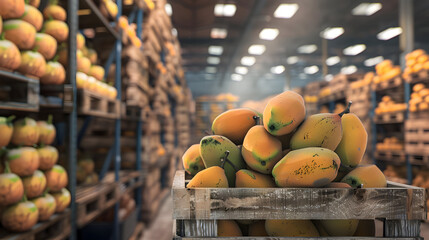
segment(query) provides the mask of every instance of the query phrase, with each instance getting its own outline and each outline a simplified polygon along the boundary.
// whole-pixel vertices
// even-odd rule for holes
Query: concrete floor
[[[148,227],[147,227],[141,240],[171,240],[173,235],[172,233],[173,229],[172,211],[172,200],[170,195],[164,202],[157,217],[153,223]],[[429,222],[421,223],[421,237],[426,238],[424,239],[429,239]],[[378,229],[377,230],[378,233],[381,230],[380,233],[382,232],[382,229]]]

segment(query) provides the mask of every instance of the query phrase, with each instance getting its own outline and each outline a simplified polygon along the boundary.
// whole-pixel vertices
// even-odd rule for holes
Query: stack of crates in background
[[[314,114],[319,113],[318,104],[319,97],[318,99],[320,89],[328,84],[324,81],[315,81],[317,82],[312,82],[306,85],[303,91],[307,115],[311,115]]]

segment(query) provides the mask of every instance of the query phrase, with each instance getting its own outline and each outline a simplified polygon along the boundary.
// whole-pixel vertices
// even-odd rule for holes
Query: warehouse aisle
[[[172,199],[170,195],[164,202],[157,217],[156,218],[149,227],[149,228],[146,229],[142,239],[140,240],[171,240],[172,238],[172,229],[173,225],[172,214],[173,210]]]

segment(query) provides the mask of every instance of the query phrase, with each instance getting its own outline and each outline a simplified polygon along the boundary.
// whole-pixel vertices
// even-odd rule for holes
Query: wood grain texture
[[[176,172],[172,190],[174,211],[173,212],[173,219],[197,219],[201,220],[218,219],[369,219],[382,218],[394,220],[407,219],[422,220],[426,219],[426,210],[425,189],[400,184],[390,183],[388,188],[356,189],[300,188],[212,188],[186,189],[185,185],[184,170]]]
[[[384,236],[389,237],[401,236],[402,237],[419,237],[420,235],[420,221],[418,220],[409,220],[411,221],[403,220],[387,220],[385,221],[384,222]]]
[[[174,240],[193,240],[197,239],[214,240],[283,240],[281,239],[290,240],[381,240],[379,239],[388,240],[398,240],[396,239],[405,240],[421,240],[422,238],[415,237],[415,238],[391,238],[369,237],[323,237],[313,238],[309,237],[309,238],[287,237],[175,237]]]

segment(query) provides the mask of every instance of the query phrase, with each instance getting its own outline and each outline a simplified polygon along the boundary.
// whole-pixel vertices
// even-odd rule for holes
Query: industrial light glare
[[[319,71],[319,67],[315,65],[311,65],[313,66],[305,67],[304,69],[304,73],[312,75],[310,74],[314,74],[318,72]]]
[[[367,59],[364,61],[364,65],[367,67],[371,67],[376,65],[384,60],[383,56],[378,56],[376,57]]]
[[[205,69],[207,73],[212,73],[212,74],[217,72],[217,68],[215,67],[206,67]]]
[[[210,64],[216,65],[220,63],[220,58],[218,57],[208,57],[207,59],[207,63]]]
[[[366,45],[364,44],[358,44],[356,45],[350,46],[344,49],[343,51],[344,55],[353,56],[357,55],[361,53],[366,49]]]
[[[349,65],[351,66],[348,66],[341,68],[341,73],[344,74],[352,74],[356,72],[357,71],[357,67],[353,65]]]
[[[213,46],[209,46],[208,51],[209,54],[214,55],[222,55],[223,51],[223,47],[221,46],[217,46],[211,45]]]
[[[388,40],[393,38],[401,34],[402,32],[402,28],[400,27],[391,27],[393,28],[389,28],[377,34],[377,38],[380,40]]]
[[[223,39],[227,37],[227,33],[228,33],[227,29],[223,28],[212,28],[211,31],[211,35],[210,33],[211,38],[219,39]]]
[[[325,76],[325,80],[329,82],[330,81],[333,79],[333,75],[332,74],[328,74]]]
[[[208,80],[214,80],[215,78],[216,77],[212,74],[205,74],[205,79]]]
[[[305,45],[298,47],[297,51],[299,52],[297,53],[306,54],[310,54],[316,51],[317,50],[317,46],[313,44],[309,45]]]
[[[259,37],[260,39],[265,40],[273,40],[278,36],[279,32],[280,31],[276,28],[265,28],[260,32]]]
[[[172,28],[172,30],[171,31],[173,36],[177,36],[178,34],[178,32],[176,28]]]
[[[330,57],[326,59],[326,63],[328,66],[332,66],[338,64],[340,61],[340,57],[336,56],[331,56],[333,57]]]
[[[380,3],[362,3],[355,7],[356,8],[352,9],[352,13],[353,15],[370,16],[377,12],[378,11],[382,8],[382,4]]]
[[[279,66],[275,66],[271,68],[271,72],[275,74],[280,74],[284,72],[285,71],[285,67],[282,65],[277,65]]]
[[[291,56],[287,58],[287,63],[290,65],[296,64],[299,60],[300,59],[296,56]]]
[[[235,69],[235,73],[239,74],[244,75],[248,73],[248,68],[243,66],[237,66]]]
[[[292,4],[280,4],[277,8],[274,13],[274,17],[279,18],[290,18],[296,13],[299,8],[298,4],[294,3]]]
[[[239,74],[232,74],[231,77],[232,80],[235,81],[242,81],[243,80],[243,76]]]
[[[259,45],[251,45],[248,49],[248,53],[252,55],[261,55],[265,52],[266,48],[265,45],[261,45],[257,44]]]
[[[254,65],[254,64],[256,61],[255,57],[247,56],[243,57],[241,59],[241,64],[246,66],[250,66]]]
[[[165,5],[165,10],[168,16],[171,16],[173,12],[173,10],[171,4],[167,3]]]
[[[214,10],[214,15],[218,17],[231,17],[235,15],[236,9],[236,5],[234,4],[216,4]]]
[[[327,28],[320,33],[320,36],[323,38],[330,40],[332,40],[338,37],[344,33],[344,28],[340,27],[334,27],[332,28]]]

